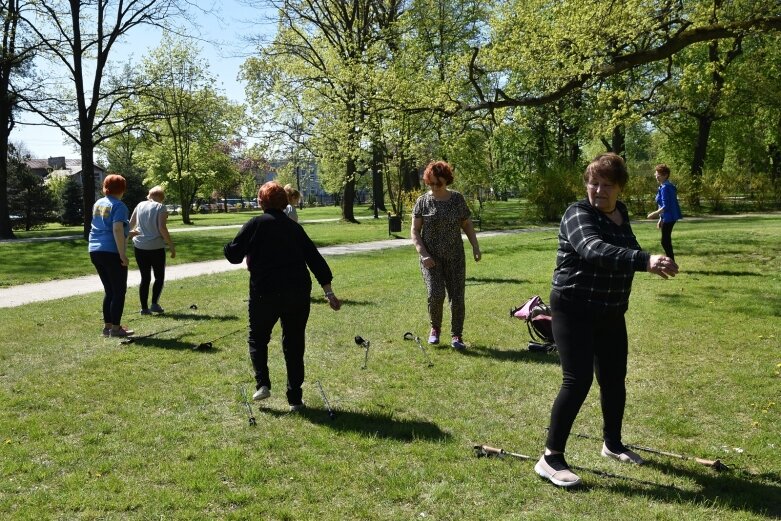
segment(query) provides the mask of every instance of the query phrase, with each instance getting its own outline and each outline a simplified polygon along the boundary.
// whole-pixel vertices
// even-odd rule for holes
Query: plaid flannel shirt
[[[623,223],[620,227],[585,199],[572,204],[561,219],[556,266],[553,276],[553,290],[558,292],[565,300],[587,304],[590,309],[597,311],[623,311],[627,310],[634,271],[645,271],[651,254],[642,251],[631,229],[627,209],[623,203],[617,202],[616,206],[623,218]]]

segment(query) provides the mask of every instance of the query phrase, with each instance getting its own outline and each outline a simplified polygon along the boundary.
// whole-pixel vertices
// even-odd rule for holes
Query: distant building
[[[82,184],[82,176],[81,159],[67,159],[64,157],[50,157],[47,159],[29,159],[26,162],[32,173],[43,179],[45,183],[52,179],[65,177],[74,179],[80,187]],[[106,177],[106,170],[98,164],[94,164],[94,169],[95,189],[96,195],[100,195],[104,178]]]

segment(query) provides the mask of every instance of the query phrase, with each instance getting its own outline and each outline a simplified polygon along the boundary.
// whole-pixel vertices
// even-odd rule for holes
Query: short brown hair
[[[436,181],[437,178],[441,178],[445,181],[445,185],[450,185],[454,179],[451,166],[446,161],[432,161],[427,166],[424,172],[423,177],[424,183],[430,184]]]
[[[288,197],[284,188],[275,181],[269,181],[261,186],[258,192],[258,199],[263,209],[275,209],[282,210],[288,205]]]
[[[103,191],[105,195],[120,195],[126,192],[127,185],[125,178],[120,175],[116,174],[112,174],[105,177],[103,181]]]
[[[655,171],[664,176],[669,177],[671,172],[669,167],[665,164],[659,164],[655,166]]]
[[[614,153],[603,153],[593,159],[586,169],[583,175],[583,181],[587,184],[592,176],[601,176],[616,184],[623,189],[628,181],[628,174],[625,162],[622,157]]]

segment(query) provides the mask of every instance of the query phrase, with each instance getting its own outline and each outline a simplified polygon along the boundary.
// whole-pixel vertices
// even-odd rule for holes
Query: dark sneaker
[[[157,303],[153,303],[150,307],[150,311],[154,312],[155,313],[164,313],[164,309]]]
[[[463,350],[467,347],[466,346],[461,336],[453,336],[452,339],[451,346],[457,350]]]
[[[538,475],[549,480],[554,484],[561,487],[571,487],[579,485],[581,481],[579,477],[571,471],[562,454],[554,454],[546,456],[544,454],[537,463],[534,468]]]
[[[430,335],[428,339],[428,343],[431,344],[439,344],[440,330],[436,328],[432,328],[430,332]]]
[[[143,308],[140,312],[141,315],[152,315],[152,311],[151,310],[147,308]]]
[[[298,404],[291,404],[289,408],[291,413],[292,412],[296,412],[305,409],[305,404],[302,402]]]
[[[641,465],[645,462],[640,456],[627,448],[622,446],[623,450],[618,452],[611,452],[604,443],[600,454],[604,457],[612,458],[622,462],[635,464],[637,465]]]
[[[131,336],[134,334],[134,330],[130,330],[123,326],[119,327],[121,328],[115,330],[113,329],[110,330],[110,336],[113,337],[126,337]]]
[[[102,331],[102,335],[105,337],[109,337],[110,335],[111,329],[106,327],[104,327]]]
[[[269,387],[265,386],[261,386],[253,395],[252,399],[257,401],[264,400],[270,397],[271,395]]]

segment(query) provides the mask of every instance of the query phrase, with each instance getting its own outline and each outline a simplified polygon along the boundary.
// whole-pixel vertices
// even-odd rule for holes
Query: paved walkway
[[[31,303],[52,300],[103,291],[102,285],[97,274],[69,279],[19,285],[0,289],[0,308],[15,307]],[[166,266],[166,282],[192,277],[220,273],[245,268],[244,264],[231,264],[226,259]],[[324,247],[319,249],[322,255],[328,256],[367,252],[399,247],[407,247],[412,250],[411,242],[406,239],[389,239],[377,241]],[[480,238],[498,235],[534,231],[539,231],[540,227],[535,229],[492,232],[478,232]],[[128,276],[128,287],[138,286],[140,282],[140,273],[136,270],[130,270]]]
[[[10,242],[17,243],[45,242],[50,241],[60,241],[77,240],[83,238],[82,234],[72,235],[45,237],[39,237],[20,239],[0,239],[0,243]],[[173,227],[169,228],[169,232],[173,234],[185,232],[214,230],[223,229],[239,229],[243,224],[202,226],[193,226]],[[301,224],[331,222],[336,222],[341,219],[336,218],[327,218],[323,219],[311,219],[298,221]],[[355,219],[362,220],[373,219],[373,216],[360,216]]]

